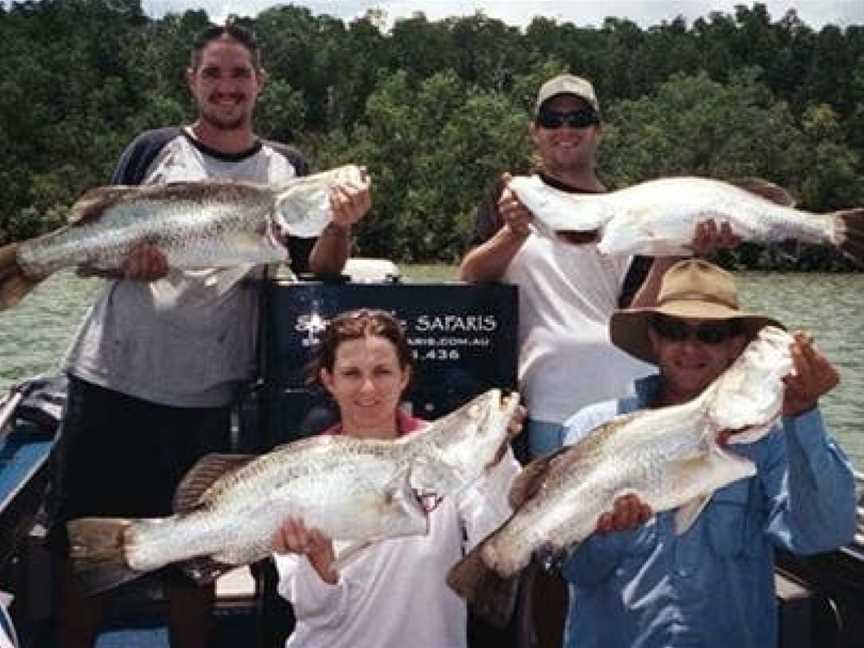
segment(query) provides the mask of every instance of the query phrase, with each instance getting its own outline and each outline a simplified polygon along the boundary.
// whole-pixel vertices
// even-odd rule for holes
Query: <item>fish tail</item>
[[[102,592],[139,577],[146,573],[129,567],[127,560],[127,551],[134,536],[134,520],[119,518],[80,518],[67,523],[70,550],[69,554],[74,572],[82,590],[88,595]]]
[[[447,583],[454,591],[467,600],[475,614],[497,627],[505,627],[512,616],[516,603],[520,576],[502,577],[484,563],[481,554],[482,543],[476,547],[459,562],[450,569],[447,576]]]
[[[0,247],[0,311],[15,305],[37,285],[41,282],[42,278],[34,279],[25,275],[17,260],[17,255],[20,244],[16,242]]]
[[[851,209],[832,213],[835,225],[832,239],[844,254],[860,267],[864,268],[864,208]]]

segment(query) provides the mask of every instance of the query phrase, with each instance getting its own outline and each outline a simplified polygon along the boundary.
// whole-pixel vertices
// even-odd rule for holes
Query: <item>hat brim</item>
[[[634,308],[618,311],[612,315],[610,323],[610,338],[613,344],[636,358],[657,365],[657,359],[648,334],[650,315],[659,314],[682,318],[714,320],[736,320],[740,322],[744,333],[748,340],[753,338],[763,326],[772,325],[785,330],[785,326],[774,319],[737,310],[722,304],[691,300],[668,301],[659,307]]]

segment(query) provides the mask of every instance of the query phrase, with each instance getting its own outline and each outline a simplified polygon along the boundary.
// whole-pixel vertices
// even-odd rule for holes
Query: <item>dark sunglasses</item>
[[[681,342],[694,338],[705,345],[715,345],[723,342],[741,333],[741,327],[734,321],[706,322],[694,327],[676,319],[657,316],[650,319],[650,326],[660,337],[668,341]]]
[[[593,109],[582,109],[564,112],[559,112],[551,110],[541,110],[536,117],[536,124],[545,129],[557,129],[562,127],[565,123],[572,128],[583,128],[600,123],[599,116]]]

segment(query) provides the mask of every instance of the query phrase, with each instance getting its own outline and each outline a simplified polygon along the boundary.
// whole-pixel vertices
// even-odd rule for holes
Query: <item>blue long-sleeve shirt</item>
[[[777,644],[777,616],[774,579],[774,547],[780,547],[802,555],[832,550],[851,541],[855,527],[854,475],[848,459],[826,431],[819,409],[794,417],[784,417],[770,434],[754,444],[735,445],[733,450],[757,463],[756,476],[737,481],[717,491],[690,529],[679,537],[673,533],[673,511],[661,512],[647,524],[626,532],[593,535],[572,552],[562,571],[570,587],[570,605],[565,632],[565,648],[659,648],[700,647],[770,648]],[[647,407],[659,387],[659,377],[653,375],[636,383],[636,397],[596,404],[582,410],[566,421],[566,444],[572,444],[615,415]]]

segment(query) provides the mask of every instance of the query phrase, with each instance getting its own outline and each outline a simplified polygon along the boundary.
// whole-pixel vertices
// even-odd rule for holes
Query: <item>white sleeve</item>
[[[338,582],[332,585],[323,581],[304,555],[293,554],[273,554],[279,576],[278,591],[281,596],[291,602],[296,618],[309,626],[322,627],[337,627],[343,622],[350,609],[353,589],[350,583],[340,574]]]
[[[509,448],[502,459],[476,482],[462,492],[457,503],[461,517],[466,529],[469,550],[508,519],[513,512],[509,502],[509,493],[512,482],[522,469]]]

